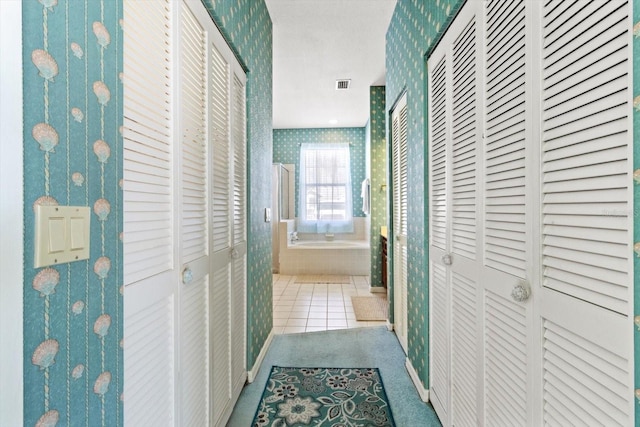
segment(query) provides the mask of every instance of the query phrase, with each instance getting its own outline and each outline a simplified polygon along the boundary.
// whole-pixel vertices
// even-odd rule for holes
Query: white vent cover
[[[338,79],[340,80],[336,80],[336,90],[346,90],[350,88],[350,84],[351,80],[349,79]]]

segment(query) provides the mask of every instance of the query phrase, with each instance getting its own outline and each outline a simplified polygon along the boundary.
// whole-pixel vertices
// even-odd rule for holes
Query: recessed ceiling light
[[[337,124],[338,122],[338,120],[336,119],[333,119],[329,120],[329,123],[333,125]]]

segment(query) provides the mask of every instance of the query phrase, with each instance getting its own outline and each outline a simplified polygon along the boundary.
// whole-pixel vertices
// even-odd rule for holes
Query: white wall
[[[0,76],[0,133],[2,139],[0,145],[0,321],[0,426],[18,426],[23,424],[23,339],[23,302],[22,298],[23,266],[23,223],[22,118],[22,45],[21,41],[22,27],[21,0],[0,0]]]

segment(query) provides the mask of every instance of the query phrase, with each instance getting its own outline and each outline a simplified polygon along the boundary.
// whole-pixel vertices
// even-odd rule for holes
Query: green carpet
[[[254,382],[245,386],[226,427],[250,427],[267,383],[272,366],[319,367],[323,366],[352,367],[360,366],[378,368],[393,415],[396,427],[442,427],[430,404],[422,402],[405,367],[406,357],[394,333],[389,331],[384,326],[292,334],[275,335]]]
[[[393,427],[394,423],[378,368],[289,368],[273,366],[253,421],[253,426],[294,426],[305,425],[328,426],[367,425],[385,427]]]

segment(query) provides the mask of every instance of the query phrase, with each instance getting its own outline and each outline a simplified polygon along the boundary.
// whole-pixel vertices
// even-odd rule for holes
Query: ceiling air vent
[[[340,80],[336,80],[336,90],[345,90],[349,89],[351,80],[349,79],[342,79]]]

